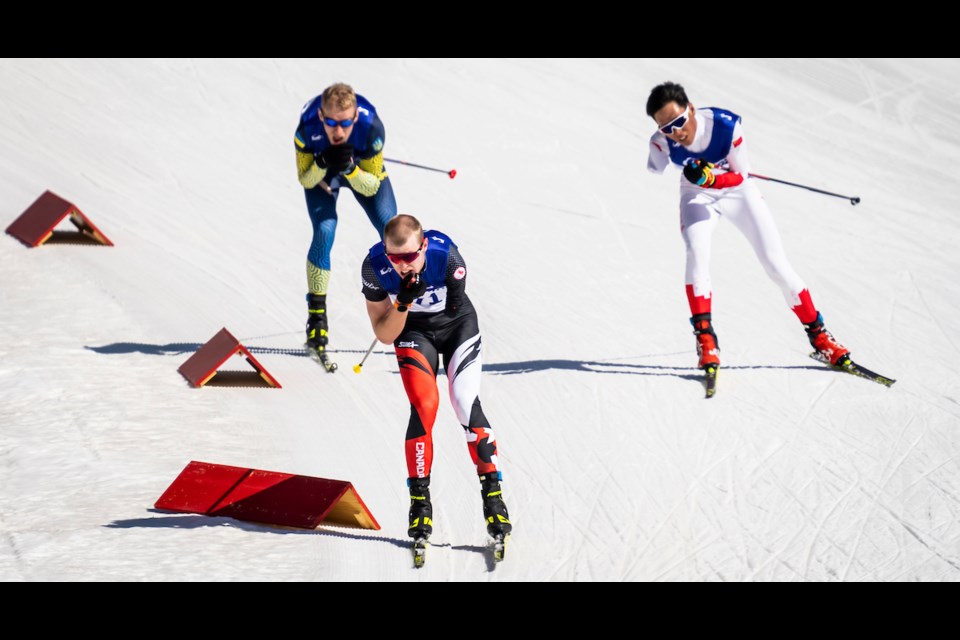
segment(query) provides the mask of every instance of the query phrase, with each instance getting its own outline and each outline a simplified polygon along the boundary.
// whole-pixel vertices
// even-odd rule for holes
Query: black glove
[[[690,162],[684,166],[683,173],[687,180],[696,185],[706,188],[711,187],[715,181],[715,177],[711,170],[714,165],[702,159],[698,159]]]
[[[399,310],[405,310],[415,300],[423,295],[426,289],[426,282],[419,273],[411,272],[402,279],[396,299]]]
[[[354,149],[352,145],[348,143],[337,145],[332,145],[323,150],[320,155],[316,157],[317,164],[321,167],[326,169],[333,174],[348,173],[352,169],[354,164],[353,157]]]

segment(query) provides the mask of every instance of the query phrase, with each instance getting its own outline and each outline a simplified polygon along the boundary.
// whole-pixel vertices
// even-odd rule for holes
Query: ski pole
[[[456,169],[446,170],[423,165],[396,159],[384,158],[385,161],[423,169],[436,172],[445,173],[452,179],[456,177],[457,173]]]
[[[754,173],[748,173],[750,177],[797,187],[825,195],[847,199],[850,201],[851,205],[855,205],[860,202],[860,198],[855,196],[853,197],[835,193],[804,185],[770,177]]]
[[[360,374],[364,363],[369,356],[379,340],[375,337],[373,341],[360,362],[353,367],[354,373]]]

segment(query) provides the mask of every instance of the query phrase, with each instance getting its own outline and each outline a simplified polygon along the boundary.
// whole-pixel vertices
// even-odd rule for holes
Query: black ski
[[[506,542],[509,537],[503,533],[492,536],[492,549],[493,559],[495,563],[499,563],[504,559]]]
[[[414,537],[412,551],[413,551],[414,567],[418,569],[423,567],[425,563],[426,552],[426,548],[428,544],[428,539],[425,537],[419,537],[415,539]]]
[[[715,395],[716,391],[717,376],[719,367],[718,365],[707,365],[704,369],[704,375],[705,397],[707,399],[711,398]]]
[[[835,370],[847,372],[851,374],[883,385],[889,387],[897,381],[872,371],[856,363],[849,358],[844,357],[838,364],[832,364],[823,356],[818,352],[814,352],[810,354],[811,358],[820,362],[826,364]]]
[[[315,361],[322,365],[327,372],[332,373],[336,372],[338,368],[337,363],[330,360],[329,357],[324,348],[317,349],[307,345],[306,348],[308,355]]]

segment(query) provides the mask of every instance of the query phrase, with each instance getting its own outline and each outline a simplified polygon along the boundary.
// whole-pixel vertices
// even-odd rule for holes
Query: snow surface
[[[4,228],[46,188],[74,201],[116,244],[114,248],[62,245],[28,249],[6,234],[0,244],[0,580],[960,580],[960,335],[957,331],[960,215],[956,160],[960,155],[960,62],[890,60],[350,61],[0,61],[0,220]],[[490,571],[475,474],[443,384],[434,469],[435,539],[424,570],[414,571],[406,544],[405,429],[409,411],[391,348],[381,345],[358,376],[350,371],[372,338],[359,286],[359,263],[376,236],[351,194],[342,194],[330,297],[332,347],[341,372],[329,376],[300,352],[305,311],[305,258],[311,230],[295,172],[291,138],[302,103],[336,80],[347,80],[376,105],[387,127],[387,156],[458,170],[457,179],[392,164],[390,171],[400,208],[456,239],[470,267],[469,292],[480,313],[485,348],[484,406],[500,442],[505,495],[516,529],[505,562]],[[696,106],[722,106],[742,114],[755,172],[861,197],[862,204],[762,182],[789,254],[833,332],[864,365],[899,379],[892,389],[825,369],[808,358],[806,336],[742,238],[729,223],[718,226],[714,247],[715,320],[725,363],[715,400],[702,399],[683,288],[683,246],[677,222],[677,171],[660,178],[644,171],[651,122],[643,112],[649,88],[667,79],[683,82]],[[351,480],[384,528],[378,532],[331,528],[302,532],[152,509],[152,505],[190,459]],[[224,325],[239,337],[284,388],[190,388],[176,367]]]

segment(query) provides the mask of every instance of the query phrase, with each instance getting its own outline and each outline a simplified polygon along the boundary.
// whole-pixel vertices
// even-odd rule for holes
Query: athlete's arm
[[[383,288],[373,269],[368,255],[361,266],[362,282],[362,292],[365,296],[368,315],[374,332],[378,340],[386,344],[392,344],[401,333],[405,325],[407,313],[398,311],[394,306],[387,292]]]
[[[384,300],[377,302],[366,301],[367,310],[374,333],[378,340],[385,344],[392,344],[403,331],[408,313],[398,311],[388,297]]]
[[[750,167],[747,157],[740,121],[734,125],[732,148],[727,156],[728,167],[726,173],[716,174],[714,182],[710,188],[719,189],[739,186],[748,175]]]
[[[455,316],[462,306],[465,297],[466,279],[467,272],[465,262],[456,247],[451,247],[448,254],[448,259],[445,283],[447,289],[446,312],[448,316]]]
[[[385,140],[385,128],[377,115],[371,124],[368,134],[366,146],[367,150],[363,155],[368,157],[357,157],[353,170],[344,175],[353,190],[365,196],[372,196],[376,194],[382,181],[387,177],[384,167],[383,148]]]
[[[294,138],[297,169],[299,181],[304,188],[309,189],[316,187],[322,181],[326,175],[326,169],[319,167],[316,163],[313,153],[306,144],[302,133],[298,128]]]
[[[647,168],[650,172],[658,174],[663,174],[666,168],[670,163],[669,151],[667,146],[668,140],[663,134],[658,132],[653,135],[650,141]]]

